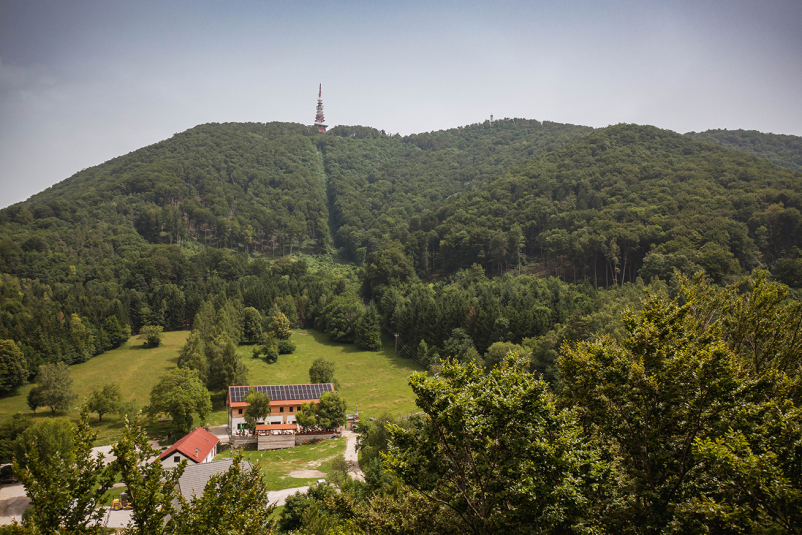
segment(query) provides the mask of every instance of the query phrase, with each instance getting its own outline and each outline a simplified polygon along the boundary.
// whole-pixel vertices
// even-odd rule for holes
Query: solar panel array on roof
[[[230,402],[244,402],[251,388],[260,393],[267,393],[272,401],[314,399],[318,399],[323,393],[333,391],[332,385],[328,383],[324,384],[277,385],[247,386],[231,386],[229,392],[230,398]]]

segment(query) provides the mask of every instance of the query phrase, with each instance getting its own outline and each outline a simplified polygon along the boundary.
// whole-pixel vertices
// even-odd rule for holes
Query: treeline
[[[698,133],[690,132],[685,135],[699,141],[711,142],[732,149],[737,149],[770,161],[776,165],[797,171],[802,171],[802,137],[797,136],[758,132],[751,130],[739,130],[716,129]]]
[[[509,350],[529,359],[529,370],[543,375],[549,382],[554,380],[556,356],[563,342],[582,341],[601,334],[621,338],[624,330],[621,315],[625,309],[637,310],[648,291],[666,294],[677,284],[673,277],[667,282],[656,279],[648,285],[639,279],[635,284],[595,289],[589,280],[577,285],[554,277],[544,278],[507,274],[502,277],[488,278],[484,270],[477,264],[444,280],[428,283],[416,279],[408,261],[405,267],[396,250],[395,256],[378,253],[370,255],[362,274],[362,295],[376,303],[385,336],[395,335],[400,356],[414,359],[425,366],[437,366],[443,359],[450,358],[465,362],[474,361],[488,368],[498,363]]]
[[[73,265],[63,258],[26,253],[22,258],[34,261],[48,262],[56,266],[46,280],[21,278],[6,274],[0,281],[0,339],[13,340],[25,357],[25,368],[31,377],[41,364],[61,362],[78,363],[123,343],[145,325],[159,326],[169,331],[189,328],[197,315],[212,306],[212,316],[222,307],[231,312],[228,319],[236,324],[229,334],[237,344],[243,335],[243,308],[255,308],[261,316],[268,316],[273,308],[285,311],[293,326],[312,326],[333,296],[346,291],[345,281],[321,271],[309,272],[306,262],[287,259],[249,261],[246,257],[228,251],[208,248],[196,253],[173,246],[145,247],[140,258],[130,257],[107,259],[99,266]]]
[[[396,311],[374,287],[396,286],[401,310],[416,310],[421,291],[402,287],[418,278],[435,282],[477,264],[488,275],[544,275],[598,289],[620,287],[629,282],[672,279],[675,268],[687,274],[703,269],[718,283],[728,282],[759,266],[768,266],[777,280],[802,288],[802,254],[798,240],[802,226],[802,176],[754,157],[651,127],[621,125],[595,131],[584,127],[515,119],[405,137],[393,136],[365,127],[337,127],[329,137],[292,123],[204,125],[157,144],[84,171],[21,204],[0,211],[0,338],[14,341],[25,356],[30,375],[44,362],[81,362],[118,344],[145,325],[188,330],[202,303],[221,294],[265,315],[280,301],[291,324],[319,328],[338,341],[356,341],[356,320],[372,299],[388,334],[399,333],[410,344],[427,343],[430,352],[443,351],[455,328],[466,330],[481,355],[495,342],[517,343],[546,334],[560,319],[519,321],[487,300],[501,290],[470,290],[457,309],[480,302],[512,324],[503,338],[476,318],[459,326],[455,320],[437,319],[426,331],[392,319]],[[285,273],[286,265],[248,258],[281,258],[303,247],[327,251],[331,240],[328,215],[343,256],[365,267],[362,292],[333,276]]]

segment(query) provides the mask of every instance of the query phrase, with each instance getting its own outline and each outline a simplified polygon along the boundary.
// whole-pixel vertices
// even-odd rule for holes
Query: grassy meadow
[[[347,401],[349,413],[359,405],[360,417],[378,416],[385,412],[398,415],[416,411],[414,397],[407,381],[408,374],[422,369],[415,361],[394,357],[392,344],[387,343],[381,352],[360,351],[352,344],[337,344],[330,342],[325,334],[310,330],[295,330],[291,340],[298,346],[293,355],[281,355],[277,363],[267,365],[264,360],[252,358],[254,346],[240,346],[239,351],[249,370],[249,384],[288,384],[309,382],[308,370],[314,360],[323,357],[335,363],[335,375],[340,383],[340,391]],[[135,399],[140,407],[147,404],[152,387],[167,370],[176,366],[179,352],[189,331],[166,332],[159,348],[145,348],[139,340],[132,338],[122,347],[92,358],[87,362],[70,367],[74,392],[79,396],[72,409],[59,415],[77,421],[79,414],[78,405],[93,389],[109,382],[119,383],[124,401]],[[25,385],[13,395],[0,397],[0,422],[19,412],[41,419],[50,416],[50,409],[40,408],[34,415],[27,406],[26,397],[33,385]],[[93,413],[89,420],[99,433],[98,445],[113,443],[123,427],[121,420],[115,415],[105,415],[101,423]],[[221,425],[227,422],[224,391],[212,392],[214,409],[208,420],[211,425]],[[164,436],[170,421],[161,421],[148,424],[148,430],[154,438]]]
[[[414,371],[421,371],[422,367],[412,360],[393,356],[393,346],[386,342],[383,350],[376,352],[362,351],[352,344],[338,344],[330,342],[326,334],[313,330],[295,329],[291,340],[298,346],[294,354],[281,355],[276,363],[268,364],[262,359],[252,357],[254,346],[243,345],[238,349],[249,370],[249,383],[255,385],[308,383],[309,379],[308,371],[313,361],[321,357],[334,362],[336,376],[340,385],[340,391],[347,403],[349,412],[353,412],[359,406],[360,417],[378,416],[385,412],[394,415],[399,415],[417,411],[413,395],[406,378]],[[214,410],[208,421],[213,425],[221,425],[227,423],[227,415],[225,411],[225,392],[217,392],[214,397]]]
[[[252,465],[262,470],[269,490],[278,490],[314,484],[318,479],[326,477],[298,478],[288,475],[294,471],[314,470],[329,475],[332,463],[335,458],[344,454],[346,447],[346,438],[324,440],[314,444],[306,444],[292,448],[260,451],[250,450],[242,452],[245,460],[250,461]],[[231,451],[226,451],[216,456],[215,460],[225,459],[231,455]]]
[[[179,352],[189,333],[185,331],[165,332],[162,345],[157,348],[145,348],[140,340],[133,337],[122,347],[97,356],[84,363],[71,366],[70,371],[73,382],[73,389],[78,397],[70,411],[58,414],[76,421],[79,416],[79,404],[96,388],[111,382],[119,384],[123,400],[135,400],[140,407],[147,404],[152,387],[167,370],[176,366]],[[30,384],[18,389],[17,394],[0,398],[0,422],[19,412],[39,418],[48,418],[52,414],[48,408],[39,408],[35,414],[27,407],[27,394],[34,385]],[[115,415],[104,415],[102,422],[98,423],[97,416],[93,414],[90,418],[91,425],[98,430],[100,437],[116,434],[122,430],[122,421]]]

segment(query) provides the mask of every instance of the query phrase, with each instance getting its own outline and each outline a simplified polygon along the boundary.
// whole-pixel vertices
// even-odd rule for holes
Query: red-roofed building
[[[159,456],[165,468],[173,468],[179,464],[183,459],[187,459],[190,464],[195,464],[209,462],[213,460],[217,452],[218,438],[202,428],[197,428],[170,447]]]

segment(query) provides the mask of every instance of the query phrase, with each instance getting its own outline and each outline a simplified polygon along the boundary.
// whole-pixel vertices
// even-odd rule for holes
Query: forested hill
[[[701,266],[718,282],[762,264],[772,265],[779,259],[798,255],[802,228],[802,173],[786,170],[759,158],[649,126],[619,125],[596,131],[540,158],[535,158],[475,191],[450,200],[432,219],[421,219],[419,232],[424,241],[413,254],[423,255],[424,246],[434,253],[427,269],[450,271],[466,267],[479,260],[489,272],[501,273],[525,260],[540,262],[546,272],[571,280],[591,279],[597,285],[636,280],[636,276],[669,278],[674,267],[691,273]]]
[[[332,272],[306,277],[305,268],[286,263],[248,262],[248,256],[279,259],[298,251],[328,253],[334,233],[347,255],[361,262],[368,255],[409,243],[408,222],[415,223],[419,211],[426,218],[454,192],[468,191],[511,167],[591,132],[591,128],[523,120],[505,120],[403,138],[365,127],[337,127],[325,135],[307,126],[285,123],[207,124],[84,171],[17,205],[0,210],[0,339],[14,340],[23,351],[30,375],[44,362],[81,362],[122,342],[145,325],[157,325],[169,330],[188,327],[205,299],[221,297],[215,306],[221,308],[226,295],[267,315],[275,305],[281,307],[294,324],[313,326],[331,299],[349,287]],[[353,329],[353,316],[344,325]]]
[[[802,137],[790,135],[770,134],[747,130],[727,130],[717,129],[698,133],[689,131],[686,135],[696,140],[715,143],[726,147],[743,151],[768,160],[780,166],[797,171],[802,171]]]
[[[206,245],[250,254],[282,256],[296,249],[324,253],[332,244],[360,265],[371,254],[396,242],[410,259],[420,276],[450,272],[478,263],[496,274],[529,263],[529,271],[543,271],[566,278],[621,283],[641,275],[666,277],[674,267],[690,272],[702,266],[717,280],[788,258],[796,263],[780,267],[800,272],[797,234],[802,230],[799,172],[787,171],[759,158],[696,140],[700,138],[729,143],[775,146],[782,139],[791,155],[795,137],[721,131],[682,135],[648,126],[622,125],[601,129],[522,119],[508,119],[404,137],[361,126],[337,126],[324,135],[309,127],[290,123],[235,123],[202,125],[155,144],[81,172],[22,203],[0,211],[0,270],[20,276],[54,281],[53,263],[94,267],[96,259],[139,254],[148,244],[175,244],[197,248]]]
[[[132,227],[150,243],[175,243],[186,238],[196,239],[203,244],[249,252],[272,250],[277,247],[289,251],[293,244],[311,240],[321,246],[329,242],[327,202],[322,160],[315,145],[312,129],[298,124],[282,123],[229,123],[201,125],[163,141],[82,171],[5,212],[18,222],[26,222],[30,214],[41,229],[59,225],[58,220],[92,222],[93,228],[100,222],[117,224],[119,233]]]
[[[388,135],[373,128],[340,126],[323,135],[311,127],[288,123],[235,123],[202,125],[155,144],[82,171],[22,203],[0,211],[0,241],[5,234],[4,252],[15,257],[24,252],[61,252],[80,263],[98,256],[121,254],[149,243],[220,247],[251,254],[286,255],[298,248],[313,252],[327,252],[333,236],[351,259],[393,239],[403,239],[409,217],[439,206],[448,196],[464,191],[532,157],[592,131],[587,127],[511,119],[406,137]],[[15,272],[6,262],[5,270]]]
[[[389,239],[405,241],[409,230],[407,223],[416,224],[417,218],[432,218],[435,209],[453,195],[473,189],[477,186],[536,155],[549,152],[571,140],[588,134],[594,130],[588,127],[523,119],[505,119],[435,132],[413,135],[401,138],[384,136],[377,130],[360,127],[335,127],[320,145],[323,151],[329,187],[330,207],[336,244],[344,249],[347,256],[360,262],[368,251],[374,251]]]

